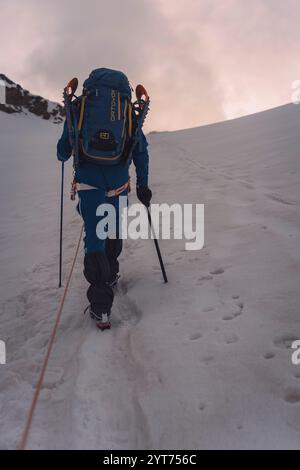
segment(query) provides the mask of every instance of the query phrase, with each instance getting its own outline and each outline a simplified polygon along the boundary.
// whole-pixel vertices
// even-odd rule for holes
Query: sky
[[[281,105],[291,101],[293,81],[300,79],[300,52],[299,48],[300,0],[206,0],[50,0],[0,0],[1,34],[0,71],[32,92],[53,100],[61,102],[62,89],[72,76],[77,76],[81,84],[94,68],[107,67],[125,71],[133,86],[142,82],[148,90],[151,100],[151,112],[147,121],[146,130],[170,130],[193,127],[240,116]]]

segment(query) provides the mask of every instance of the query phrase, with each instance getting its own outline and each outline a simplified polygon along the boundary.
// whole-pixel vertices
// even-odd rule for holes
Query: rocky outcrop
[[[0,102],[0,111],[10,114],[17,113],[29,114],[30,113],[42,118],[43,119],[48,120],[59,125],[64,119],[64,109],[60,104],[50,101],[38,95],[32,95],[29,91],[24,89],[18,84],[17,84],[4,75],[0,73],[0,84],[4,82],[5,86],[5,102]],[[3,92],[0,96],[4,95]]]

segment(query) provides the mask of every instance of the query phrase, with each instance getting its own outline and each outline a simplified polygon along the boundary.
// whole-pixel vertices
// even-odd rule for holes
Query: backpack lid
[[[128,97],[131,101],[131,88],[127,76],[122,72],[111,69],[105,68],[99,68],[92,71],[89,76],[85,81],[83,85],[84,89],[89,90],[95,89],[100,86],[105,86],[117,90]]]

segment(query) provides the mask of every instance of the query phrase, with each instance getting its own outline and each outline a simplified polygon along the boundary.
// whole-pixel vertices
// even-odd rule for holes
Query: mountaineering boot
[[[114,295],[113,292],[111,285],[110,287],[111,273],[109,263],[105,254],[101,252],[93,252],[85,255],[84,262],[84,274],[87,280],[90,285],[87,291],[87,297],[92,310],[95,315],[99,316],[103,313],[110,313]]]
[[[110,316],[110,314],[105,313],[99,314],[95,314],[97,313],[93,312],[92,308],[89,304],[84,311],[84,314],[88,311],[91,318],[96,321],[96,326],[103,331],[103,330],[112,328],[111,327]]]

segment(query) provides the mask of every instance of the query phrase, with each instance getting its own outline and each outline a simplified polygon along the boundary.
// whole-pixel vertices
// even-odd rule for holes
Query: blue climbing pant
[[[122,240],[119,232],[119,197],[122,196],[127,196],[127,189],[120,196],[107,197],[104,189],[100,189],[78,191],[79,201],[77,209],[83,219],[85,232],[84,243],[85,250],[84,265],[84,274],[89,284],[90,284],[87,293],[87,297],[90,303],[92,311],[99,316],[104,313],[110,314],[114,296],[111,284],[114,280],[119,270],[119,265],[118,258],[122,250]],[[101,216],[95,215],[100,204],[112,204],[116,211],[116,234],[117,238],[110,238],[102,239],[98,238],[96,230],[97,225],[106,214]]]

